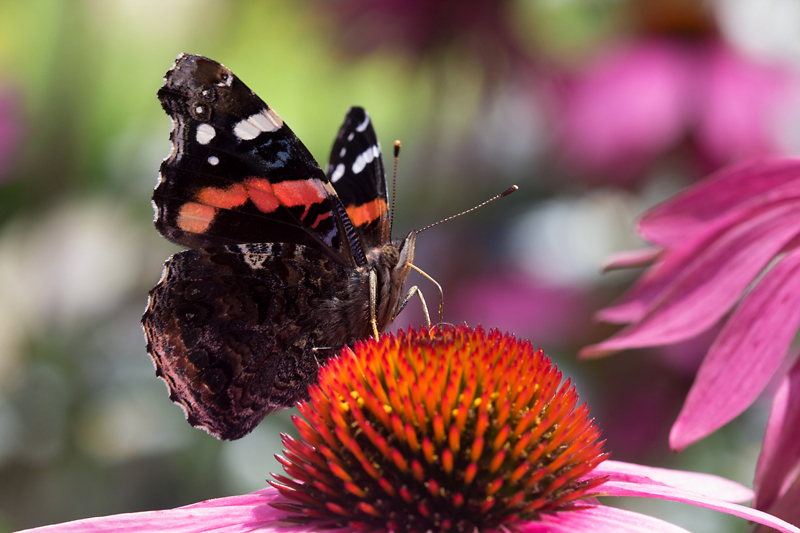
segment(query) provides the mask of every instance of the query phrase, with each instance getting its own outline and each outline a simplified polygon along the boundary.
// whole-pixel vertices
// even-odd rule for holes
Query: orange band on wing
[[[310,225],[311,228],[315,228],[324,220],[330,217],[332,213],[329,211],[318,215],[316,219],[313,224]]]
[[[298,206],[302,205],[306,206],[323,201],[328,197],[319,179],[313,179],[285,181],[273,184],[273,190],[276,197],[280,200],[282,204],[288,207]]]
[[[198,202],[211,206],[228,209],[239,206],[245,203],[248,197],[248,193],[243,185],[238,184],[226,189],[211,187],[207,187],[200,190],[196,197]]]
[[[380,218],[387,210],[387,205],[385,199],[381,198],[378,198],[370,202],[358,206],[352,205],[348,206],[346,210],[352,221],[355,226],[364,226]]]
[[[280,207],[280,201],[276,197],[271,183],[267,179],[251,177],[245,180],[245,186],[250,198],[258,209],[265,213],[272,213]]]
[[[217,208],[207,205],[190,202],[181,206],[176,222],[177,226],[183,231],[195,233],[202,233],[206,231],[216,214]]]
[[[303,221],[308,214],[310,206],[325,200],[328,196],[324,183],[317,179],[296,180],[280,182],[275,184],[264,178],[250,177],[241,184],[235,184],[228,188],[206,187],[200,190],[195,197],[197,203],[189,202],[182,207],[178,219],[178,226],[185,231],[201,233],[207,229],[216,213],[218,208],[230,209],[243,205],[249,198],[260,212],[272,213],[282,205],[287,207],[306,206],[305,213],[300,217]],[[330,213],[316,217],[312,227],[316,227],[322,220],[328,217]]]

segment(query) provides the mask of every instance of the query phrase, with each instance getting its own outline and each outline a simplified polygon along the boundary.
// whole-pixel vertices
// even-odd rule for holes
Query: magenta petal
[[[49,533],[120,532],[124,533],[145,532],[185,533],[198,532],[233,533],[260,531],[269,531],[287,533],[302,533],[315,531],[316,528],[305,526],[288,526],[283,522],[276,522],[288,516],[286,512],[275,509],[268,505],[270,501],[285,500],[274,488],[268,488],[247,495],[209,500],[177,509],[131,513],[87,519],[26,530],[26,532]]]
[[[738,210],[719,217],[693,232],[685,235],[682,242],[666,250],[662,250],[655,265],[646,271],[630,290],[614,305],[602,310],[595,315],[596,319],[605,322],[621,324],[640,321],[654,305],[664,297],[685,274],[687,270],[691,269],[704,254],[720,240],[735,234],[737,226],[748,220],[767,212],[776,200],[773,195],[782,200],[786,191],[772,191],[763,198],[757,198],[753,201],[760,207],[743,210]],[[792,193],[789,197],[796,200],[800,197],[800,182],[789,184],[798,191]]]
[[[767,205],[720,237],[690,265],[680,275],[663,293],[650,311],[637,323],[628,327],[602,343],[584,348],[581,355],[592,356],[624,349],[673,343],[693,337],[713,325],[734,305],[741,294],[777,253],[800,232],[800,201],[774,205]]]
[[[714,431],[736,417],[754,401],[785,357],[786,352],[800,325],[800,250],[795,250],[781,259],[755,286],[745,297],[730,318],[705,357],[679,416],[670,433],[670,444],[673,449],[679,450]]]
[[[721,170],[681,193],[651,209],[643,216],[638,225],[638,231],[648,241],[661,246],[670,246],[683,242],[687,235],[692,235],[707,225],[709,221],[719,217],[734,209],[756,205],[764,200],[760,195],[767,193],[770,198],[779,198],[797,194],[797,188],[791,185],[800,181],[800,160],[779,160],[759,159],[744,162]],[[775,197],[776,190],[789,183],[789,189],[780,191],[782,196]]]
[[[695,214],[686,215],[679,210],[673,214],[669,207],[671,200],[649,211],[641,223],[645,225],[654,217],[666,232],[672,223],[681,228],[680,237],[662,252],[657,263],[643,275],[618,303],[596,314],[598,320],[613,323],[625,323],[639,321],[652,305],[694,262],[705,251],[734,227],[754,216],[769,210],[771,205],[779,206],[786,202],[800,200],[800,179],[794,178],[799,162],[787,172],[784,161],[761,162],[761,166],[778,166],[784,183],[752,197],[710,220],[700,218],[696,223],[685,219]],[[765,179],[754,170],[750,173],[744,172],[742,178],[770,182],[769,176]],[[721,186],[714,193],[724,197],[729,188]],[[698,208],[702,210],[702,205],[705,197],[701,196]]]
[[[793,501],[796,508],[800,509],[797,505],[798,499],[792,500],[784,496],[788,483],[796,483],[800,476],[798,469],[800,465],[800,362],[797,362],[782,383],[775,396],[767,426],[761,454],[758,462],[755,479],[756,497],[754,507],[772,512],[773,507],[778,499]],[[794,487],[793,490],[800,491],[800,487]]]
[[[541,517],[540,522],[518,522],[513,524],[512,530],[522,533],[639,533],[645,532],[666,533],[689,533],[687,530],[656,518],[625,510],[606,506],[587,506],[586,508],[577,510],[545,515]]]
[[[680,489],[687,490],[724,501],[733,502],[744,502],[753,498],[753,491],[738,483],[721,477],[709,474],[659,468],[611,460],[606,460],[591,472],[591,476],[605,475],[609,476],[609,481],[617,481],[629,483],[639,483],[645,485],[662,485]],[[596,489],[603,492],[605,484]]]
[[[716,240],[717,232],[705,232],[682,245],[666,252],[662,251],[655,264],[644,273],[616,304],[599,311],[595,315],[595,319],[602,322],[617,324],[623,324],[639,321],[644,317],[652,303],[660,298],[665,291],[688,267],[699,254]]]
[[[797,504],[800,500],[800,485],[796,476],[793,483],[777,502],[767,510],[772,515],[794,524],[800,524],[800,505]],[[768,529],[762,527],[755,530],[753,533],[769,533]],[[797,475],[796,469],[794,474]]]
[[[770,526],[779,531],[787,533],[800,533],[800,529],[767,513],[739,505],[727,502],[703,495],[693,491],[659,485],[652,485],[638,484],[619,481],[609,481],[597,488],[612,496],[647,497],[686,503],[722,512],[743,518],[747,520]]]
[[[674,245],[662,252],[657,263],[645,273],[623,297],[620,301],[596,314],[596,319],[605,322],[621,324],[639,321],[644,317],[650,308],[692,264],[695,260],[721,236],[733,226],[739,223],[757,209],[761,212],[770,204],[800,197],[799,161],[759,160],[741,164],[722,171],[699,185],[648,211],[640,223],[640,231],[655,242]],[[741,182],[743,189],[755,187],[763,193],[741,198],[737,197],[738,186]],[[722,196],[721,206],[712,217],[713,206],[708,203],[716,201],[716,195]],[[680,229],[671,235],[673,224]],[[586,350],[587,354],[594,352],[591,348]],[[731,195],[736,198],[725,201]],[[775,189],[766,189],[772,185]],[[668,236],[658,236],[662,233]]]
[[[656,263],[644,273],[617,303],[594,314],[596,320],[609,323],[620,324],[635,322],[642,319],[648,310],[689,266],[693,261],[717,239],[721,230],[716,226],[694,236],[682,245],[667,251],[661,250],[656,259]]]

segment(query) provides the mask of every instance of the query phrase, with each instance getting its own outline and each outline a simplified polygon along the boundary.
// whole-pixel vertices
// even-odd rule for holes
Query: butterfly
[[[413,231],[400,240],[392,240],[386,181],[381,150],[368,113],[360,107],[350,107],[333,145],[327,172],[323,171],[308,150],[278,115],[225,66],[204,56],[181,54],[166,75],[157,96],[172,121],[171,152],[163,162],[153,197],[156,227],[162,236],[189,249],[168,258],[161,279],[151,292],[142,323],[157,375],[166,382],[171,399],[182,407],[190,424],[222,439],[238,439],[249,433],[268,414],[308,398],[308,386],[315,383],[319,368],[340,348],[383,331],[405,304],[404,283],[413,265],[416,235]]]

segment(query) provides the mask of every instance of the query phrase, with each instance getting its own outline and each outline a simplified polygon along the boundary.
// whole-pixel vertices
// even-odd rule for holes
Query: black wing
[[[387,201],[388,192],[380,146],[375,133],[368,113],[362,107],[351,107],[348,111],[333,146],[327,172],[329,178],[346,209],[353,224],[360,232],[364,249],[379,246],[390,241],[390,223]]]
[[[175,242],[192,248],[204,248],[235,243],[291,242],[324,249],[344,262],[353,264],[353,257],[342,206],[332,186],[310,153],[279,116],[227,68],[211,59],[194,55],[181,55],[167,74],[158,95],[163,107],[174,123],[171,134],[172,150],[161,166],[159,183],[154,192],[153,199],[157,212],[156,225],[161,234]]]

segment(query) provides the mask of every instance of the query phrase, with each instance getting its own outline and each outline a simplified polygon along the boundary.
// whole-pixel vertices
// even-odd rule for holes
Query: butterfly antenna
[[[392,197],[391,201],[390,222],[389,226],[390,230],[389,234],[392,234],[393,223],[395,203],[396,193],[396,181],[398,166],[399,155],[401,146],[401,142],[397,139],[394,143],[394,166],[392,182]]]
[[[433,227],[461,216],[467,214],[480,208],[494,201],[509,195],[519,189],[517,185],[513,185],[502,193],[495,196],[469,209],[429,225],[415,232],[418,234]]]

